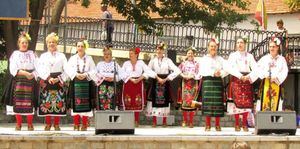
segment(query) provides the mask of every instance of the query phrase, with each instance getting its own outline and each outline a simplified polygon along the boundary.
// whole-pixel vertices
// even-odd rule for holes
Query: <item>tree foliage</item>
[[[179,22],[183,24],[187,24],[191,21],[195,23],[202,22],[203,27],[210,31],[214,31],[217,27],[224,23],[232,26],[241,21],[247,18],[246,16],[238,13],[236,10],[247,10],[247,6],[249,5],[249,2],[244,0],[103,0],[102,3],[106,4],[116,9],[118,13],[120,13],[129,20],[133,21],[141,27],[144,31],[150,31],[157,26],[155,26],[154,21],[150,14],[154,13],[164,18],[170,19],[175,22]]]
[[[300,0],[284,0],[284,1],[289,7],[292,11],[300,11]]]

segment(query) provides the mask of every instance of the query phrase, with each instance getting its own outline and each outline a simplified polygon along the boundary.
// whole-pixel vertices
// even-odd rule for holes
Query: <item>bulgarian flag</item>
[[[263,28],[265,31],[267,28],[267,15],[265,5],[264,0],[259,0],[259,1],[256,8],[255,17]]]

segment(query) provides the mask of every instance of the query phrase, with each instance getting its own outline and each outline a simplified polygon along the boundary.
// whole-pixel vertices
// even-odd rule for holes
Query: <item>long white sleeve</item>
[[[173,72],[169,74],[168,77],[169,80],[172,80],[178,76],[181,72],[179,68],[173,63],[171,59],[168,58],[168,62],[169,70],[170,70]]]
[[[255,72],[255,71],[258,67],[257,63],[252,54],[251,55],[249,59],[250,60],[250,64],[251,72],[247,75],[249,76],[251,81],[249,82],[253,82],[252,83],[256,81],[258,78],[258,76]]]
[[[229,56],[229,57],[226,64],[225,63],[225,67],[224,67],[227,72],[232,75],[235,76],[235,77],[240,79],[243,75],[242,74],[239,70],[236,64],[236,58],[234,53],[231,53]]]
[[[9,70],[11,75],[16,76],[19,69],[17,62],[17,59],[16,52],[13,52],[9,60]]]
[[[62,59],[63,63],[63,71],[61,75],[59,75],[59,78],[61,78],[60,82],[61,80],[61,83],[66,81],[68,78],[68,76],[66,72],[68,66],[67,59],[64,54],[63,57],[63,61]]]
[[[87,72],[86,70],[87,75],[87,79],[90,81],[91,80],[93,80],[92,77],[93,74],[96,66],[95,65],[95,64],[91,56],[88,56],[88,64],[89,62],[88,67],[89,65]]]
[[[144,62],[145,61],[140,61],[142,66],[143,71],[143,75],[146,79],[150,77],[153,78],[154,78],[158,75],[148,67]]]
[[[77,74],[77,62],[76,58],[77,58],[75,54],[74,56],[72,56],[69,60],[67,65],[66,72],[71,80],[73,80]]]
[[[277,69],[279,70],[276,76],[278,79],[280,84],[282,84],[285,80],[287,78],[288,72],[288,67],[286,61],[283,57],[280,57],[279,60],[281,64],[281,65],[278,66],[281,67]]]

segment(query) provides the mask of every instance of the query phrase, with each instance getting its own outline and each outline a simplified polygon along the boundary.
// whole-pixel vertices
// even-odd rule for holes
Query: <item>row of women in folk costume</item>
[[[202,77],[202,86],[201,90],[202,98],[202,109],[203,115],[206,115],[206,131],[210,131],[211,126],[210,123],[210,117],[216,117],[216,131],[221,131],[220,122],[220,117],[224,116],[223,107],[224,91],[222,80],[227,74],[231,74],[228,94],[228,98],[234,100],[234,105],[227,109],[229,114],[234,114],[235,120],[235,131],[240,131],[239,116],[242,115],[242,127],[244,131],[248,131],[247,120],[248,113],[253,109],[254,104],[253,99],[254,94],[252,85],[258,78],[263,79],[260,91],[261,89],[260,99],[262,99],[261,105],[258,105],[261,111],[275,111],[280,110],[279,106],[280,96],[280,86],[286,78],[288,73],[288,68],[284,57],[279,54],[280,39],[274,37],[269,43],[269,54],[264,56],[256,63],[253,55],[247,52],[245,47],[246,43],[246,40],[238,37],[236,45],[237,51],[230,54],[228,59],[226,62],[222,57],[216,55],[217,45],[215,41],[210,41],[208,45],[208,54],[201,59],[200,64],[200,73]]]
[[[21,35],[18,40],[19,50],[14,52],[10,58],[10,71],[13,76],[10,98],[7,103],[7,110],[8,114],[15,114],[17,119],[16,130],[21,130],[22,119],[21,115],[27,115],[28,130],[33,130],[32,119],[34,111],[34,107],[37,107],[38,116],[45,116],[46,124],[45,130],[50,131],[52,124],[50,119],[54,118],[54,130],[60,130],[59,123],[60,117],[66,115],[67,109],[71,109],[71,114],[74,119],[74,130],[79,130],[80,117],[82,117],[82,125],[81,130],[86,130],[88,125],[88,117],[93,115],[92,110],[94,107],[98,110],[111,110],[114,97],[114,71],[118,71],[115,79],[124,81],[122,96],[122,100],[119,105],[125,110],[135,111],[135,124],[139,125],[139,113],[144,110],[145,98],[143,80],[148,78],[152,78],[148,97],[147,107],[146,111],[148,116],[153,116],[153,126],[156,127],[156,117],[163,117],[163,125],[166,126],[166,118],[170,112],[170,106],[172,93],[170,91],[170,82],[180,74],[183,77],[181,102],[183,113],[183,125],[188,124],[192,128],[195,108],[192,106],[194,101],[200,94],[202,99],[202,112],[206,119],[206,126],[205,130],[209,131],[211,126],[210,121],[210,117],[216,117],[216,130],[220,132],[220,117],[224,116],[224,91],[222,78],[226,76],[228,73],[232,74],[230,96],[234,101],[236,106],[234,110],[236,121],[235,131],[240,131],[240,126],[238,120],[239,114],[243,115],[243,127],[246,132],[248,129],[246,123],[247,115],[245,114],[249,109],[253,107],[253,93],[251,84],[259,77],[264,80],[263,95],[262,110],[278,110],[279,86],[285,79],[288,71],[285,60],[282,56],[278,55],[279,43],[274,40],[270,42],[270,53],[262,58],[257,64],[251,54],[245,51],[245,41],[241,38],[237,40],[237,51],[229,56],[228,62],[221,57],[217,55],[217,43],[212,39],[208,44],[208,53],[198,62],[194,60],[194,51],[189,50],[187,54],[187,60],[178,67],[168,58],[164,56],[164,45],[157,45],[157,57],[151,60],[147,66],[142,60],[138,60],[140,49],[136,48],[130,49],[129,54],[130,59],[124,63],[122,68],[117,64],[112,61],[112,51],[108,49],[103,49],[104,57],[104,61],[99,62],[96,67],[91,57],[85,54],[87,44],[84,40],[77,43],[77,54],[72,56],[68,61],[63,53],[57,52],[58,37],[53,32],[47,36],[46,40],[48,48],[48,52],[42,54],[38,61],[34,53],[28,49],[28,37]],[[66,80],[71,79],[69,90],[69,98],[66,97]],[[198,86],[200,77],[202,81],[201,87]],[[97,88],[95,89],[92,81],[96,82]],[[270,107],[270,97],[274,98]],[[42,80],[37,83],[38,76]],[[39,85],[39,90],[34,89]],[[272,93],[272,96],[268,96],[268,93]],[[189,114],[190,121],[187,120]],[[270,88],[274,90],[269,91]]]

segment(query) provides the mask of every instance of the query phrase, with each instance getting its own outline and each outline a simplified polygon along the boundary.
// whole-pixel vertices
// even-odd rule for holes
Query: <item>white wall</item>
[[[274,31],[275,31],[276,27],[276,22],[280,19],[282,19],[284,22],[284,27],[288,30],[289,34],[300,34],[300,13],[288,13],[284,14],[268,14],[268,26],[267,30]],[[238,28],[249,29],[254,29],[255,27],[249,22],[254,19],[254,15],[250,15],[247,20],[241,23],[239,23],[235,26]]]

